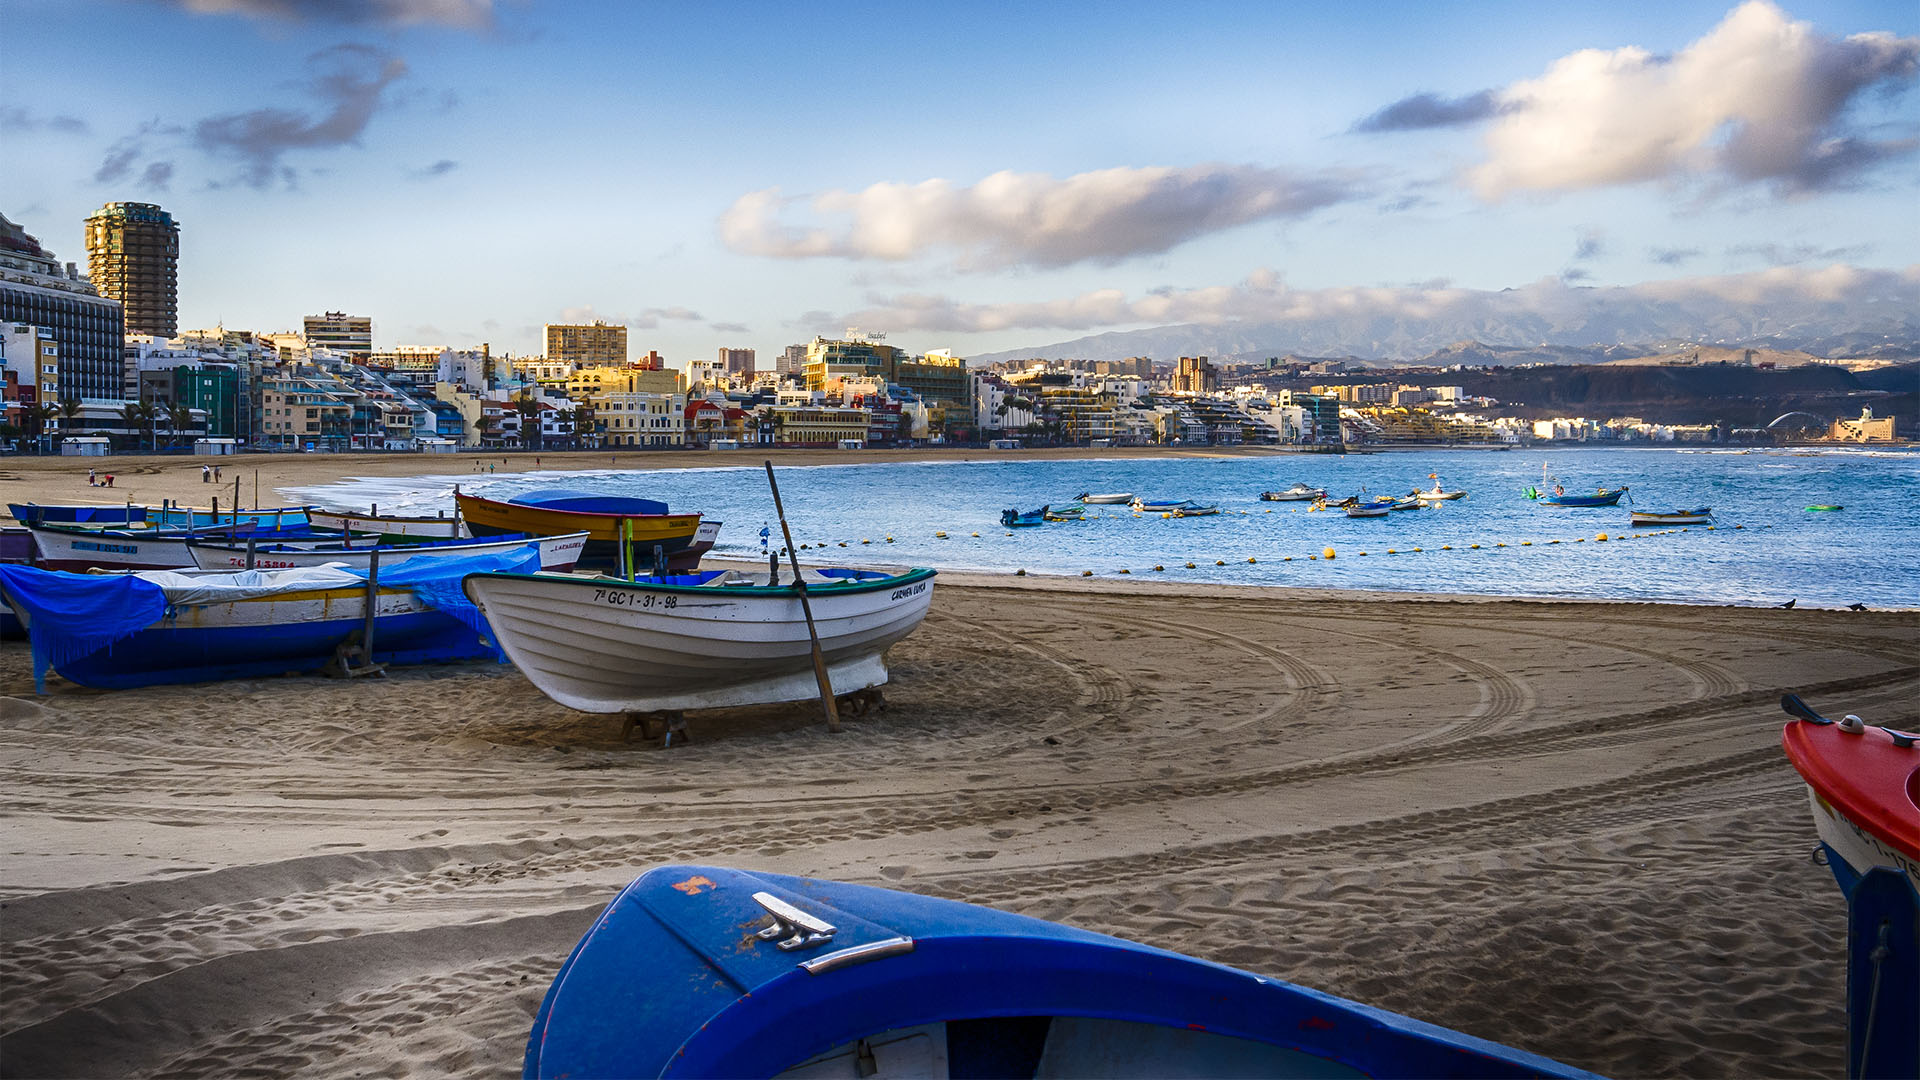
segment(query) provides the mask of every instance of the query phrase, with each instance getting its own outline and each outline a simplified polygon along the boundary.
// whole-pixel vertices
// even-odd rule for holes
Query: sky
[[[1834,280],[1835,267],[1916,275],[1920,251],[1920,3],[1430,3],[676,3],[617,0],[0,0],[0,209],[61,258],[84,264],[83,219],[108,200],[158,202],[181,222],[180,325],[280,331],[324,310],[372,316],[376,343],[539,352],[543,322],[623,321],[635,356],[655,348],[675,366],[728,346],[757,348],[763,367],[786,345],[859,327],[913,351],[947,348],[962,356],[1147,326],[1419,298],[1446,291],[1702,282],[1710,290]]]

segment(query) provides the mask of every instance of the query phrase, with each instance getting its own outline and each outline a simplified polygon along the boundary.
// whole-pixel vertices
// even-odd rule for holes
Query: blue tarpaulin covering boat
[[[32,643],[37,688],[49,667],[79,685],[112,689],[167,683],[189,683],[317,671],[335,659],[338,648],[365,631],[368,574],[339,566],[231,573],[148,571],[125,574],[79,574],[0,564],[0,595],[22,618]],[[538,545],[528,544],[511,552],[458,558],[412,560],[381,574],[374,602],[373,663],[416,664],[498,656],[484,618],[460,588],[469,573],[537,571]]]
[[[559,972],[538,1011],[524,1062],[525,1077],[898,1076],[949,1077],[1191,1077],[1215,1076],[1588,1077],[1552,1060],[1273,979],[1067,926],[971,905],[872,887],[714,867],[665,865],[637,878],[602,913]]]

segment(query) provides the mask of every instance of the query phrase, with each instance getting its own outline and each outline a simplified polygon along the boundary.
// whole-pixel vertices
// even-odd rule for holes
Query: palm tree
[[[71,432],[73,421],[81,410],[81,402],[77,396],[67,396],[60,401],[58,412],[62,419],[60,427],[60,439],[64,440]]]
[[[539,404],[532,396],[531,391],[522,391],[514,400],[513,405],[520,418],[521,441],[523,448],[536,450],[540,449],[538,441],[540,437]]]

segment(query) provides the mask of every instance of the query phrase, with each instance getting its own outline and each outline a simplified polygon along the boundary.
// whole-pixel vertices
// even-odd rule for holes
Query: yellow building
[[[1863,408],[1861,417],[1854,420],[1836,420],[1830,429],[1829,437],[1836,440],[1854,442],[1890,442],[1896,440],[1895,417],[1874,417],[1871,408]]]
[[[545,343],[544,354],[547,360],[568,363],[576,366],[623,365],[628,361],[628,334],[626,326],[596,321],[589,324],[545,324]]]
[[[786,447],[837,447],[841,441],[856,440],[864,443],[869,435],[870,412],[866,408],[810,406],[776,406],[769,410],[774,422],[774,445]]]
[[[621,365],[600,365],[575,368],[566,378],[568,396],[579,402],[596,393],[613,392],[669,394],[684,393],[687,389],[683,382],[681,373],[672,369],[650,369]]]
[[[685,446],[685,396],[677,393],[667,394],[610,390],[590,395],[583,406],[591,415],[593,433],[600,446],[667,448]]]
[[[411,346],[403,345],[370,353],[364,364],[369,367],[400,372],[437,372],[441,355],[446,349],[441,346]]]
[[[886,344],[865,340],[831,340],[817,337],[808,347],[802,373],[808,390],[824,390],[834,380],[882,382],[905,387],[928,403],[971,408],[971,388],[964,360],[943,349],[916,356]]]

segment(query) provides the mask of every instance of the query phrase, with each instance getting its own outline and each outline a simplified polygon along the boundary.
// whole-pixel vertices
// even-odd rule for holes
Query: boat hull
[[[358,570],[367,570],[376,547],[344,548],[332,544],[305,550],[272,544],[266,551],[257,545],[250,568],[245,545],[200,542],[186,545],[196,567],[211,570],[282,569],[340,564]],[[530,543],[538,545],[543,570],[564,571],[573,570],[587,542],[583,532],[564,536],[512,539],[491,543],[481,540],[423,546],[382,547],[378,549],[383,570],[419,558],[450,558],[506,552]]]
[[[1628,489],[1623,488],[1590,496],[1578,495],[1541,495],[1537,500],[1540,504],[1565,508],[1591,508],[1616,506]]]
[[[1590,1077],[1551,1060],[1285,982],[1072,927],[952,901],[872,887],[710,866],[661,866],[630,883],[596,920],[561,968],[536,1015],[524,1062],[525,1077],[622,1076],[862,1076],[981,1076]],[[757,932],[778,908],[827,927],[817,938]]]
[[[8,504],[8,510],[19,524],[28,525],[49,522],[70,524],[123,525],[141,523],[146,520],[147,512],[146,507],[128,504],[90,505],[46,505],[27,503],[23,504]]]
[[[567,707],[594,714],[715,708],[810,699],[818,696],[807,624],[797,593],[789,585],[775,588],[665,585],[584,576],[477,574],[465,579],[466,594],[482,609],[508,657],[543,693]],[[921,625],[931,600],[933,571],[918,570],[866,586],[809,585],[809,599],[822,653],[836,695],[883,684],[888,677],[882,653]]]
[[[458,517],[405,517],[379,516],[341,512],[310,511],[308,517],[313,526],[319,529],[377,535],[382,543],[393,543],[413,541],[457,539],[466,535]]]
[[[460,514],[473,537],[525,534],[548,536],[587,532],[587,540],[578,564],[582,569],[619,570],[622,527],[630,528],[630,567],[651,567],[654,547],[661,547],[670,570],[692,569],[714,544],[721,522],[703,522],[700,514],[619,515],[560,510],[493,500],[457,493]]]
[[[58,674],[79,685],[102,689],[122,689],[152,685],[193,683],[316,672],[333,660],[336,648],[365,627],[365,589],[327,589],[202,605],[178,605],[161,621],[106,648],[54,665]],[[431,609],[405,590],[381,590],[375,602],[374,661],[398,665],[467,660],[493,655],[472,629],[450,616]]]
[[[1818,724],[1796,720],[1784,728],[1781,741],[1788,757],[1807,785],[1816,832],[1832,853],[1828,863],[1843,891],[1850,894],[1861,876],[1876,866],[1894,867],[1920,882],[1920,779],[1920,748],[1899,746],[1887,730],[1869,726],[1853,732],[1838,724]]]
[[[149,536],[127,533],[80,529],[69,530],[34,526],[32,530],[36,551],[35,564],[43,569],[82,572],[92,569],[116,570],[184,569],[194,565],[184,537]]]
[[[1317,499],[1325,498],[1327,493],[1323,490],[1316,489],[1307,491],[1273,491],[1263,492],[1260,496],[1261,501],[1311,501]]]
[[[1468,492],[1462,491],[1438,492],[1417,492],[1416,497],[1423,502],[1432,502],[1457,500],[1466,496]]]
[[[170,507],[146,507],[147,520],[156,527],[175,528],[206,528],[250,526],[265,529],[299,528],[310,525],[309,507],[287,507],[238,511],[229,510],[216,512],[211,508]]]
[[[1636,526],[1685,525],[1712,523],[1711,509],[1702,508],[1694,511],[1664,513],[1635,511],[1631,515],[1631,525]]]
[[[1106,493],[1102,494],[1089,494],[1080,496],[1078,501],[1087,505],[1101,505],[1124,504],[1130,503],[1134,498],[1133,493]]]
[[[1394,508],[1389,505],[1376,505],[1372,506],[1349,506],[1344,508],[1347,516],[1351,518],[1368,518],[1385,517],[1389,515]]]

